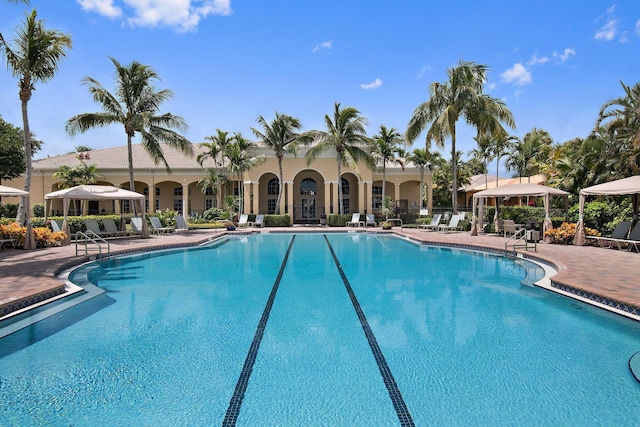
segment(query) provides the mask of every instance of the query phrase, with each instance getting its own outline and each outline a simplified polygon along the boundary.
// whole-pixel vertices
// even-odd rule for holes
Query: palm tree
[[[24,191],[30,192],[32,165],[32,147],[31,134],[28,115],[28,103],[32,96],[36,83],[40,82],[44,83],[53,78],[58,68],[59,63],[71,47],[71,37],[56,30],[49,30],[44,27],[44,21],[38,20],[35,8],[26,18],[22,27],[16,29],[16,37],[9,44],[0,33],[0,48],[14,77],[19,77],[19,96],[21,103],[25,156],[25,174]],[[20,203],[16,220],[20,223],[24,222],[25,212],[25,205],[29,205],[28,196]]]
[[[624,156],[620,159],[625,159],[625,175],[629,176],[638,173],[640,160],[640,82],[631,87],[627,86],[621,81],[625,96],[614,99],[607,102],[601,107],[594,131],[594,133],[599,132],[603,128],[605,132],[618,141],[623,146]]]
[[[498,185],[499,179],[499,169],[500,159],[504,156],[508,154],[514,144],[516,144],[520,141],[517,137],[508,135],[505,133],[500,133],[488,139],[491,146],[492,157],[496,160],[496,185]]]
[[[504,131],[502,123],[510,127],[515,127],[513,116],[502,101],[483,93],[484,82],[486,81],[487,67],[473,62],[461,62],[455,67],[447,70],[448,79],[445,83],[433,82],[429,89],[430,95],[429,100],[418,106],[410,119],[406,133],[407,140],[412,142],[429,126],[426,137],[427,144],[434,140],[440,147],[444,147],[444,141],[446,137],[451,137],[452,168],[452,199],[453,211],[457,214],[456,123],[462,116],[467,123],[477,128],[479,132],[487,134],[497,134]]]
[[[222,162],[221,156],[224,152],[225,147],[231,143],[232,139],[228,132],[217,129],[215,135],[205,137],[204,139],[211,142],[200,143],[200,147],[208,149],[197,156],[197,162],[202,166],[206,159],[212,159],[216,167],[221,167],[223,163]]]
[[[218,169],[214,168],[206,168],[207,175],[198,181],[197,185],[201,187],[202,194],[206,194],[209,189],[216,198],[217,203],[216,206],[220,206],[221,185],[227,181],[225,176],[219,173]]]
[[[374,160],[382,164],[383,179],[382,186],[382,194],[384,199],[386,192],[386,165],[389,161],[400,165],[404,168],[404,163],[402,159],[396,157],[400,152],[401,144],[404,145],[404,140],[401,134],[394,128],[388,129],[385,125],[380,125],[380,131],[372,139],[371,154]]]
[[[124,66],[114,59],[110,58],[116,69],[116,92],[112,94],[93,78],[85,77],[82,82],[87,85],[94,101],[102,105],[103,111],[94,113],[83,113],[75,116],[68,120],[65,127],[66,131],[72,136],[94,128],[117,124],[123,125],[127,138],[129,177],[129,189],[135,191],[133,169],[132,139],[138,132],[141,136],[143,146],[156,164],[163,162],[168,173],[171,171],[162,151],[162,143],[178,149],[188,155],[193,155],[193,147],[187,139],[171,129],[183,131],[188,127],[182,117],[167,113],[156,115],[160,105],[172,97],[173,93],[167,89],[157,91],[153,85],[153,81],[160,78],[156,72],[148,66],[134,61],[128,65]]]
[[[230,144],[226,146],[224,152],[225,156],[228,160],[228,168],[230,172],[236,175],[238,184],[239,208],[240,213],[244,213],[244,190],[243,181],[244,173],[252,168],[256,165],[265,161],[266,157],[264,155],[252,156],[252,152],[255,148],[256,144],[246,139],[239,133],[235,133]]]
[[[223,183],[227,183],[228,181],[220,168],[224,165],[223,156],[225,148],[232,142],[232,138],[228,132],[217,129],[215,135],[205,137],[206,142],[200,144],[200,148],[206,148],[206,151],[198,155],[196,159],[198,163],[202,166],[207,159],[212,159],[214,163],[215,168],[211,168],[207,169],[208,176],[200,181],[208,182],[216,186],[216,188],[211,187],[216,197],[218,206],[220,206],[221,188]],[[206,192],[207,187],[203,186],[201,191]]]
[[[326,132],[316,132],[315,144],[306,154],[307,165],[313,162],[322,153],[330,149],[335,150],[337,162],[337,174],[338,210],[339,214],[343,214],[341,175],[342,166],[352,167],[358,174],[357,162],[361,160],[366,162],[370,167],[374,167],[374,161],[369,152],[370,142],[366,135],[365,127],[367,122],[358,110],[352,107],[346,107],[340,110],[340,103],[335,103],[333,117],[325,115]]]
[[[262,131],[252,128],[251,129],[261,143],[273,150],[278,161],[279,174],[278,178],[279,182],[279,190],[275,210],[275,214],[280,214],[280,205],[284,190],[284,179],[282,163],[285,153],[291,153],[297,156],[298,149],[299,145],[305,145],[311,142],[313,137],[311,133],[305,133],[301,134],[297,132],[302,128],[301,122],[297,118],[276,112],[275,117],[270,124],[261,116],[256,120],[262,127]]]
[[[485,188],[488,189],[488,163],[491,158],[491,151],[490,140],[486,137],[479,134],[474,139],[477,144],[477,148],[471,150],[471,155],[476,159],[481,162],[484,166],[485,184]]]

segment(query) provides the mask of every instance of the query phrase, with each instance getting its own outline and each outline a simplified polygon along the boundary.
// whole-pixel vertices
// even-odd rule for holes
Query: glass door
[[[316,219],[316,198],[301,198],[301,219],[306,220],[312,220]]]

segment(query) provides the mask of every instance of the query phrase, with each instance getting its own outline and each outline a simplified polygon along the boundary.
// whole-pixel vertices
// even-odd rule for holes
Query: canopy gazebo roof
[[[29,193],[25,191],[10,187],[6,186],[0,185],[0,196],[11,196],[18,197],[25,196],[29,195]]]
[[[473,198],[499,197],[532,196],[558,195],[563,196],[568,195],[568,193],[562,190],[542,185],[530,183],[518,183],[516,184],[511,184],[488,189],[480,191],[474,194]]]
[[[139,193],[112,186],[94,185],[82,185],[73,187],[56,191],[45,195],[45,200],[56,199],[81,200],[135,200],[137,199],[144,200],[145,196]]]
[[[640,194],[640,175],[630,177],[597,185],[596,185],[582,189],[579,195],[621,195]]]

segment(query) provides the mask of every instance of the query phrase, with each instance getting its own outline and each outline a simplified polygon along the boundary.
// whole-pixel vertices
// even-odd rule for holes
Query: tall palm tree
[[[162,143],[178,149],[188,155],[193,155],[193,147],[185,137],[172,129],[183,131],[188,127],[182,117],[167,113],[157,115],[159,106],[174,95],[169,89],[157,91],[153,84],[154,80],[159,80],[159,76],[152,68],[134,61],[124,67],[117,60],[110,58],[116,69],[116,90],[113,94],[106,89],[96,80],[90,77],[85,77],[82,82],[87,85],[94,101],[102,105],[103,112],[78,114],[67,121],[65,129],[72,136],[90,129],[115,124],[123,125],[127,138],[129,177],[129,190],[135,191],[132,141],[137,132],[141,135],[141,143],[156,164],[163,162],[169,174],[171,171],[162,151]]]
[[[501,132],[489,138],[491,146],[492,158],[496,160],[496,185],[498,185],[499,177],[499,173],[500,159],[509,153],[513,145],[518,143],[519,139],[515,136],[511,136],[504,132]]]
[[[488,163],[492,156],[490,143],[490,139],[480,134],[473,138],[477,142],[477,147],[471,151],[471,155],[476,159],[481,162],[484,166],[485,172],[484,171],[485,179],[485,188],[488,189]]]
[[[262,131],[251,127],[252,132],[259,138],[259,142],[270,148],[275,154],[278,161],[279,174],[278,178],[279,182],[279,190],[275,210],[275,214],[280,214],[280,205],[284,190],[284,179],[282,163],[285,153],[291,153],[297,156],[299,145],[305,145],[311,142],[313,138],[311,133],[302,133],[297,132],[303,127],[298,119],[288,115],[276,112],[273,120],[269,124],[262,115],[256,120],[262,126]]]
[[[30,192],[32,165],[32,147],[31,134],[28,115],[28,103],[35,88],[35,84],[40,82],[44,83],[53,78],[58,68],[61,59],[66,56],[67,50],[71,48],[71,40],[70,36],[55,30],[46,29],[42,20],[38,20],[35,8],[26,18],[22,27],[16,28],[16,36],[9,44],[0,33],[0,50],[5,58],[13,76],[19,78],[19,96],[21,103],[26,169],[25,174],[24,191]],[[20,203],[16,220],[20,223],[24,221],[26,205],[30,204],[27,197]]]
[[[252,155],[255,148],[256,144],[243,137],[240,133],[235,133],[230,144],[225,147],[225,156],[228,161],[228,166],[229,172],[236,175],[238,185],[239,207],[240,214],[244,212],[244,190],[243,181],[244,173],[260,163],[264,162],[267,158],[263,155],[255,156]]]
[[[445,137],[451,137],[452,168],[452,199],[453,211],[457,214],[456,123],[462,117],[469,124],[477,128],[479,132],[494,134],[504,131],[502,123],[509,127],[515,127],[513,116],[502,101],[483,93],[488,67],[472,62],[466,62],[460,61],[455,68],[447,69],[448,80],[443,83],[435,82],[431,84],[429,89],[430,95],[429,100],[419,105],[414,112],[409,122],[406,133],[407,140],[412,142],[429,126],[426,137],[427,143],[434,140],[440,147],[444,147]]]
[[[222,168],[224,165],[223,157],[225,148],[232,142],[232,136],[227,132],[216,128],[216,134],[204,137],[208,142],[201,143],[199,147],[207,149],[196,157],[197,162],[202,166],[207,159],[212,159],[214,163],[214,168],[207,168],[207,177],[203,178],[204,183],[198,185],[202,185],[202,191],[206,193],[207,187],[205,183],[209,183],[216,186],[215,189],[211,187],[215,194],[218,206],[220,206],[222,191],[222,185],[228,182]]]
[[[609,135],[617,140],[623,146],[625,153],[624,157],[627,176],[638,173],[640,160],[640,82],[631,87],[626,85],[621,81],[625,96],[610,100],[601,107],[594,131],[598,132],[603,128]]]
[[[210,189],[213,195],[216,196],[216,206],[219,207],[221,206],[220,200],[221,194],[221,188],[223,184],[227,181],[225,176],[219,172],[219,170],[215,168],[207,168],[206,171],[207,172],[206,176],[202,178],[198,181],[197,185],[201,187],[202,194],[206,194],[209,189]]]
[[[382,190],[383,200],[386,196],[386,164],[389,162],[395,163],[404,167],[404,161],[396,156],[400,153],[401,146],[404,145],[404,137],[394,128],[388,129],[385,125],[380,125],[380,130],[372,139],[371,154],[375,162],[382,163],[383,180],[382,185]]]
[[[369,152],[370,146],[370,141],[366,134],[365,128],[367,121],[356,108],[350,107],[340,108],[340,103],[335,103],[334,108],[333,118],[329,115],[325,115],[326,132],[320,131],[316,133],[315,144],[306,154],[307,165],[313,162],[322,153],[330,149],[336,150],[337,170],[338,213],[343,214],[341,171],[342,166],[352,167],[358,174],[357,162],[361,160],[367,163],[370,167],[374,167],[374,161]]]
[[[200,143],[200,147],[205,148],[207,150],[197,156],[197,162],[202,166],[206,159],[212,159],[216,167],[220,167],[223,165],[221,156],[223,155],[225,147],[232,142],[232,138],[228,132],[216,129],[216,134],[211,136],[206,136],[204,139],[210,142]]]
[[[426,208],[427,199],[425,195],[424,172],[426,167],[431,167],[432,163],[433,165],[432,153],[426,149],[416,148],[408,155],[406,159],[411,162],[420,169],[420,184],[421,182],[420,191],[421,199],[420,208]]]

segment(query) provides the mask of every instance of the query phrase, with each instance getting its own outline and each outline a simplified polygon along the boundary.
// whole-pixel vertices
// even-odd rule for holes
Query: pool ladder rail
[[[505,255],[511,255],[516,256],[517,252],[516,253],[517,248],[524,248],[528,251],[532,243],[533,249],[537,253],[537,243],[533,237],[533,230],[528,230],[523,228],[518,230],[511,236],[506,240],[505,245]],[[509,246],[513,249],[509,252]]]
[[[98,259],[103,259],[103,245],[106,245],[106,258],[109,259],[110,257],[110,245],[108,241],[91,230],[87,230],[86,232],[78,231],[75,235],[76,255],[78,255],[80,250],[83,245],[84,247],[84,254],[88,254],[91,247],[92,248],[97,247],[98,253]]]

